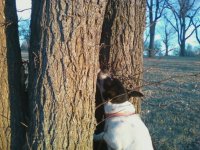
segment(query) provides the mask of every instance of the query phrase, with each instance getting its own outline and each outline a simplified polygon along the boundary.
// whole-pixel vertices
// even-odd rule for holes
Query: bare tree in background
[[[200,44],[200,39],[199,30],[198,32],[199,27],[195,26],[195,30],[196,38],[199,44]]]
[[[197,42],[200,44],[200,36],[199,34],[200,30],[199,32],[200,23],[200,19],[198,18],[194,18],[192,21],[192,23],[195,29],[195,33]],[[199,14],[200,16],[200,13]]]
[[[163,24],[161,28],[161,35],[162,41],[164,45],[165,49],[165,56],[168,56],[169,55],[169,51],[171,51],[170,49],[172,42],[173,37],[176,32],[175,31],[172,26],[171,26],[166,18],[166,17],[164,14]]]
[[[194,0],[176,0],[175,2],[170,0],[168,0],[167,3],[168,7],[171,11],[174,19],[168,18],[169,23],[171,24],[176,31],[178,35],[178,42],[180,49],[180,56],[185,56],[185,54],[186,40],[194,33],[195,29],[192,29],[193,21],[193,20],[197,15],[200,10],[200,6],[196,5],[198,4],[198,1]],[[176,21],[173,21],[174,20]]]
[[[23,122],[21,102],[22,97],[21,94],[21,76],[20,72],[21,64],[21,57],[19,44],[18,33],[17,16],[16,11],[15,0],[1,0],[0,3],[0,150],[11,150],[9,149],[17,150],[21,150],[24,144],[25,140],[25,133],[24,129],[22,125]]]
[[[28,51],[28,49],[30,46],[30,41],[29,43],[30,39],[30,27],[29,29],[30,23],[30,19],[25,19],[27,20],[19,20],[18,24],[19,26],[18,31],[19,29],[19,35],[21,42],[22,40],[21,46],[21,50],[24,51]]]
[[[27,20],[20,20],[18,21],[19,27],[18,28],[19,32],[19,36],[21,39],[19,40],[25,40],[29,41],[30,39],[30,27],[29,29],[30,23],[30,19],[25,19]]]
[[[165,8],[166,0],[146,0],[147,8],[148,19],[149,23],[148,22],[149,30],[149,39],[150,37],[149,41],[148,54],[149,57],[153,57],[154,55],[154,46],[155,36],[156,26],[157,22],[161,17]]]

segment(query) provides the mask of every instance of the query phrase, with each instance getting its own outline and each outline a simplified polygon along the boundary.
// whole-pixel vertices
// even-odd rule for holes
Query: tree
[[[164,43],[165,51],[165,56],[168,56],[169,54],[170,49],[170,45],[172,44],[171,42],[175,33],[175,31],[171,25],[169,23],[166,18],[166,16],[164,16],[163,25],[161,29],[162,30],[161,32],[162,42]]]
[[[29,40],[30,42],[30,27],[29,29],[30,23],[30,19],[25,19],[27,20],[19,20],[18,24],[19,26],[18,31],[19,29],[19,35],[21,42],[22,40],[21,46],[21,50],[24,51],[28,51],[28,49],[30,45],[29,42],[30,44]]]
[[[29,30],[30,23],[30,19],[25,19],[27,20],[20,20],[18,21],[19,29],[18,27],[20,40],[22,40],[29,41],[30,39],[30,28]]]
[[[198,56],[200,51],[199,48],[200,47],[196,47],[190,44],[187,44],[186,49],[186,56],[193,57]]]
[[[193,20],[196,16],[198,13],[200,9],[200,6],[196,7],[196,0],[179,0],[176,2],[168,0],[167,4],[173,15],[175,20],[175,22],[174,23],[170,17],[170,19],[168,18],[169,23],[171,24],[177,33],[178,35],[178,42],[180,49],[180,56],[185,56],[185,50],[186,40],[194,33],[195,29],[191,30],[191,28],[193,24]]]
[[[193,47],[191,44],[188,44],[186,47],[186,51],[185,54],[186,52],[185,56],[194,56]]]
[[[154,46],[155,34],[157,21],[160,19],[163,13],[163,11],[165,8],[165,6],[166,0],[146,0],[146,2],[148,10],[148,14],[149,28],[149,39],[150,37],[149,41],[148,54],[149,57],[153,57],[154,51]]]
[[[156,40],[155,43],[155,47],[154,45],[155,49],[155,55],[159,56],[163,56],[162,52],[163,54],[162,46],[161,42],[163,41],[160,40]]]
[[[200,44],[200,42],[199,31],[198,30],[200,25],[195,25],[195,32],[196,38],[199,44]]]
[[[200,56],[200,47],[199,46],[195,46],[193,49],[195,57],[196,56]]]
[[[192,23],[194,27],[195,31],[196,39],[199,44],[200,44],[200,37],[199,32],[200,22],[200,18],[193,18]],[[199,14],[198,13],[198,15],[199,15]]]
[[[79,1],[70,1],[66,2],[60,1],[33,1],[32,5],[31,28],[30,50],[29,85],[30,112],[29,137],[29,141],[28,145],[34,149],[92,149],[92,139],[95,126],[94,111],[95,109],[94,104],[96,85],[96,79],[98,68],[98,59],[99,49],[102,48],[100,53],[100,60],[102,63],[102,58],[107,58],[106,63],[111,65],[115,76],[130,78],[132,82],[126,85],[140,87],[141,83],[143,39],[142,37],[144,29],[145,11],[145,1],[138,0],[134,1],[130,0],[126,1],[117,0],[81,2]],[[109,45],[109,51],[106,51],[103,47],[107,45]],[[138,112],[140,109],[139,101],[136,101]],[[104,17],[105,8],[106,12]],[[109,52],[109,58],[107,55]]]
[[[23,51],[27,52],[29,47],[29,43],[26,42],[28,41],[23,41],[20,47],[21,49],[21,51]]]
[[[22,108],[21,109],[22,101],[21,103],[22,95],[20,77],[21,77],[20,73],[21,63],[21,57],[19,44],[17,24],[17,16],[16,11],[15,0],[4,0],[0,2],[0,60],[0,76],[1,74],[0,81],[0,102],[1,100],[0,107],[0,149],[4,150],[10,149],[21,150],[25,140],[25,132],[23,127],[21,123],[23,123]]]
[[[41,1],[33,1],[32,4],[31,29],[30,48],[29,59],[30,63],[29,72],[30,73],[29,80],[30,117],[29,132],[29,141],[28,145],[34,149],[92,149],[93,133],[94,133],[95,125],[94,111],[96,84],[96,78],[98,70],[98,58],[100,37],[106,3],[106,1],[97,1],[99,0],[85,2],[81,1],[50,1],[45,0]]]
[[[140,89],[142,76],[143,46],[143,34],[145,26],[145,0],[139,1],[141,0],[136,0],[135,2],[131,0],[126,1],[118,0],[109,0],[107,5],[102,29],[101,40],[101,46],[99,58],[100,60],[100,69],[109,69],[112,75],[121,80],[125,87],[130,90],[136,88]],[[103,108],[99,107],[96,111],[96,116],[98,125],[96,129],[95,133],[99,133],[104,130],[103,121],[102,123],[103,113]],[[137,113],[141,112],[140,100],[135,98],[131,100],[135,106]],[[105,145],[101,142],[100,144],[96,143],[94,145],[94,149],[105,149]],[[101,103],[97,96],[97,107]]]
[[[130,88],[140,87],[141,83],[142,68],[143,46],[143,34],[145,26],[145,0],[140,1],[138,0],[134,2],[132,0],[124,1],[119,0],[113,1],[112,0],[108,2],[104,19],[103,29],[102,27],[101,43],[102,47],[100,53],[100,64],[102,69],[105,68],[109,69],[113,74],[115,76],[121,80],[127,88],[132,89]],[[139,113],[140,109],[139,101],[135,101],[135,105]]]

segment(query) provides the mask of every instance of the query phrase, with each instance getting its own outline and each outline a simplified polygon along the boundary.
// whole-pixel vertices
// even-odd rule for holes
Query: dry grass
[[[191,76],[191,75],[200,73],[200,58],[185,58],[169,57],[167,58],[158,58],[152,59],[144,58],[144,69],[147,70],[144,74],[144,84],[148,84],[148,86],[144,86],[143,88],[145,95],[144,100],[142,104],[142,117],[149,129],[152,136],[153,141],[155,145],[158,150],[200,150],[200,75],[196,76]],[[27,53],[23,53],[22,56],[25,61],[28,57]],[[150,84],[153,83],[158,82],[157,84]]]
[[[200,58],[180,58],[168,57],[166,58],[144,59],[144,66],[148,71],[144,73],[145,85],[147,82],[151,82],[164,81],[157,84],[146,86],[143,89],[146,96],[142,104],[142,116],[150,131],[157,150],[200,150]],[[190,76],[194,74],[199,74],[196,76]],[[169,77],[169,80],[164,80]],[[176,78],[170,78],[174,76]]]

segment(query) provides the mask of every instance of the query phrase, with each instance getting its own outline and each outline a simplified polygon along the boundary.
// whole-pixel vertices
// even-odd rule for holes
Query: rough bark
[[[136,88],[140,89],[141,83],[143,64],[143,35],[145,24],[145,0],[135,0],[137,1],[129,0],[124,1],[120,0],[108,0],[108,5],[107,3],[106,9],[102,31],[101,40],[101,48],[99,57],[100,59],[100,65],[101,69],[108,69],[112,74],[123,82],[124,86],[130,90]],[[97,108],[95,113],[98,124],[96,128],[95,133],[101,133],[104,129],[104,118],[103,114],[104,114],[103,106]],[[131,100],[135,106],[137,114],[141,111],[140,100],[135,98]],[[93,150],[100,149],[106,149],[106,146],[104,142],[95,142]],[[96,97],[96,106],[102,103],[100,99],[99,93],[97,90]]]
[[[24,140],[24,129],[21,123],[24,120],[22,119],[21,102],[20,70],[21,64],[21,57],[19,44],[18,33],[17,16],[16,11],[15,0],[4,0],[0,2],[0,60],[0,103],[0,149],[5,150],[13,149],[14,150],[22,149],[23,144]]]
[[[29,86],[30,112],[31,118],[29,130],[29,141],[28,146],[37,149],[92,149],[93,134],[95,126],[95,120],[94,116],[95,106],[96,77],[98,69],[98,58],[101,30],[106,1],[100,1],[96,0],[90,1],[70,1],[72,0],[64,1],[54,0],[50,1],[45,0],[41,1],[32,1],[32,5],[33,9],[31,19],[31,30],[30,53],[30,67]]]
[[[143,63],[143,33],[145,26],[145,0],[137,0],[135,1],[131,0],[123,1],[119,0],[113,1],[115,0],[109,0],[106,10],[104,22],[102,31],[101,42],[102,47],[100,53],[100,58],[101,68],[109,68],[113,74],[115,76],[121,80],[128,89],[132,89],[135,88],[140,87],[141,83]],[[137,112],[140,112],[140,102],[135,99],[137,101],[134,101]]]

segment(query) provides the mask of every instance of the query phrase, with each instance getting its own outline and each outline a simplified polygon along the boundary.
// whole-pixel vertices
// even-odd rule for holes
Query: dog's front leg
[[[102,132],[98,134],[94,134],[93,139],[94,141],[98,141],[103,140],[104,132]]]

